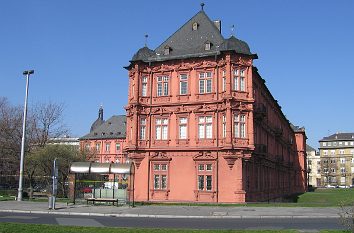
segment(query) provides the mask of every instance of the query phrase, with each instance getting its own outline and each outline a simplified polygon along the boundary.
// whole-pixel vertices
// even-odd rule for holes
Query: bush
[[[16,190],[0,190],[0,195],[3,196],[17,196],[18,191]]]
[[[354,202],[349,205],[341,204],[341,211],[340,213],[341,223],[346,227],[353,232],[354,232]]]

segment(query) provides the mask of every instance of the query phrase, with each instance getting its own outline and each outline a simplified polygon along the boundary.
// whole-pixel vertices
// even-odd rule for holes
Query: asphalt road
[[[128,217],[108,217],[86,216],[76,216],[54,215],[38,214],[16,213],[0,213],[0,222],[11,222],[24,223],[43,224],[66,225],[84,226],[107,227],[118,227],[161,228],[174,228],[197,229],[268,229],[272,230],[279,229],[295,229],[308,231],[326,229],[345,229],[340,223],[340,218],[311,218],[305,219],[287,218],[279,219],[281,218],[249,219],[225,219],[185,218],[187,219],[179,218],[142,218],[136,217],[132,218]]]

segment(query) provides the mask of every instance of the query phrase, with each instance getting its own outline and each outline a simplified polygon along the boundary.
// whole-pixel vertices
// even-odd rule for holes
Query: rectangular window
[[[340,162],[341,164],[345,164],[345,158],[340,158]]]
[[[90,150],[90,144],[86,143],[88,144],[85,144],[85,150],[88,151]]]
[[[184,118],[180,118],[179,121],[179,139],[187,139],[187,118],[183,117]]]
[[[322,145],[325,146],[326,146],[326,142],[323,142]]]
[[[155,122],[155,126],[156,140],[167,140],[168,138],[168,119],[166,118],[157,118]]]
[[[324,150],[323,153],[323,155],[328,155],[328,151],[326,150]]]
[[[169,166],[165,163],[153,163],[153,172],[152,170],[154,180],[153,183],[154,189],[158,189],[163,190],[167,189],[168,178],[167,169],[168,171],[167,166]]]
[[[139,137],[140,140],[144,140],[145,139],[146,131],[146,118],[141,118],[140,121]]]
[[[202,94],[207,93],[211,93],[212,91],[212,73],[210,72],[202,72],[204,73],[199,73],[199,93]]]
[[[234,117],[234,136],[237,138],[246,138],[246,116],[242,114],[243,115],[235,114]]]
[[[226,138],[226,115],[223,115],[222,118],[222,137],[225,138]]]
[[[346,173],[346,171],[345,167],[341,167],[341,173]]]
[[[167,171],[167,164],[161,164],[161,170],[163,171]]]
[[[165,175],[161,175],[161,189],[166,189],[167,187],[167,176]]]
[[[234,74],[233,78],[234,86],[233,90],[238,91],[239,89],[239,70],[237,69],[235,69],[233,73]]]
[[[105,151],[108,152],[110,151],[110,143],[106,143],[105,146]]]
[[[148,77],[144,76],[142,78],[142,96],[147,96],[147,78]]]
[[[100,143],[97,143],[96,146],[96,151],[99,152],[100,150]]]
[[[240,77],[240,91],[245,91],[245,78],[244,77]]]
[[[212,176],[211,175],[207,175],[206,178],[206,189],[207,191],[211,191],[212,189]]]
[[[212,117],[210,116],[201,116],[203,117],[199,117],[198,124],[198,135],[199,139],[206,139],[204,138],[211,139],[212,137]]]
[[[154,175],[154,189],[160,189],[160,175]]]
[[[121,148],[120,143],[116,143],[116,152],[119,152]]]
[[[331,150],[330,153],[331,155],[335,155],[335,150]]]
[[[156,171],[160,170],[160,164],[154,164],[154,170]]]
[[[181,74],[180,77],[180,95],[186,95],[188,92],[188,75],[186,74]]]
[[[206,171],[212,171],[212,164],[206,164]]]
[[[198,165],[198,169],[197,174],[198,180],[198,190],[203,191],[212,191],[213,187],[212,180],[213,182],[212,165],[211,163],[201,163],[199,164]]]
[[[198,178],[198,190],[204,190],[204,175],[199,175]]]
[[[226,89],[226,72],[224,69],[222,72],[222,91],[224,92]]]
[[[158,77],[157,78],[157,96],[168,96],[169,92],[169,77],[167,76],[160,76]]]
[[[233,90],[236,91],[245,91],[245,72],[246,71],[242,70],[235,69],[233,73],[233,82],[234,86]]]
[[[339,149],[339,154],[344,154],[345,152],[342,148],[340,151]]]

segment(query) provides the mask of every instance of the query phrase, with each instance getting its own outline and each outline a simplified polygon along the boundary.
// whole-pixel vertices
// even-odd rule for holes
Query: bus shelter
[[[110,202],[120,204],[125,204],[134,205],[134,167],[131,162],[123,163],[107,163],[85,162],[75,162],[70,166],[71,178],[71,182],[69,181],[69,187],[71,195],[70,195],[74,203],[86,201],[101,202]]]

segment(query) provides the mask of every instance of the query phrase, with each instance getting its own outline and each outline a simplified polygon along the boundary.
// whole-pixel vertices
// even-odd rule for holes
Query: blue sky
[[[82,136],[88,132],[91,124],[97,117],[99,105],[103,104],[105,119],[115,114],[125,114],[124,106],[127,102],[127,72],[124,68],[137,50],[144,45],[144,35],[149,33],[148,46],[154,49],[200,10],[200,1],[181,0],[173,1],[62,0],[58,1],[39,0],[23,1],[16,0],[8,1],[2,0],[0,6],[0,96],[7,97],[12,104],[23,105],[25,90],[25,80],[22,75],[23,70],[34,69],[35,73],[30,82],[30,90],[29,103],[52,101],[65,104],[65,122],[70,129],[73,136]],[[221,19],[224,38],[231,35],[230,27],[234,24],[236,37],[247,42],[253,53],[258,53],[259,59],[254,61],[272,94],[282,107],[283,112],[293,124],[306,127],[309,145],[318,148],[318,140],[325,136],[338,132],[354,132],[353,118],[354,78],[352,70],[354,66],[354,1],[304,0],[292,1],[288,0],[214,1],[205,1],[205,11],[211,19]]]

